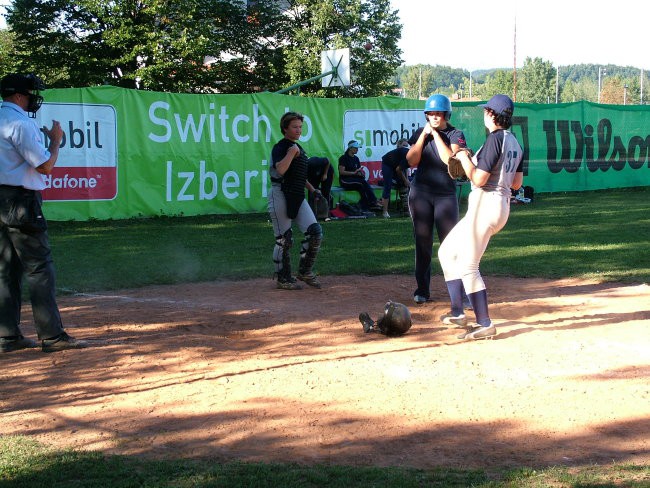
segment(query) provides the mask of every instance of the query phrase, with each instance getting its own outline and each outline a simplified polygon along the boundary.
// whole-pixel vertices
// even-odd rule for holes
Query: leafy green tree
[[[538,103],[547,103],[555,101],[555,90],[556,70],[550,61],[545,61],[541,58],[531,58],[529,57],[525,59],[523,68],[518,72],[517,97],[517,102]]]
[[[51,86],[88,86],[104,84],[170,91],[202,92],[209,91],[253,91],[261,84],[272,82],[276,76],[277,56],[286,32],[286,21],[273,0],[257,0],[252,9],[247,9],[246,2],[234,0],[106,0],[16,0],[8,9],[7,21],[16,35],[17,58],[21,68],[41,72]],[[206,65],[203,60],[212,53],[219,62]]]
[[[283,44],[288,29],[287,20],[278,9],[276,3],[269,0],[255,2],[254,6],[246,9],[242,2],[200,0],[194,3],[186,0],[178,2],[166,1],[158,6],[155,18],[156,27],[142,45],[142,53],[137,56],[139,63],[136,75],[145,88],[163,91],[245,93],[274,88],[287,82],[288,78],[284,73]]]
[[[350,49],[351,86],[334,89],[322,88],[321,79],[299,88],[304,95],[326,97],[367,97],[385,95],[394,85],[390,79],[401,63],[401,51],[397,46],[402,29],[397,12],[391,9],[390,0],[337,0],[326,2],[319,0],[289,0],[290,8],[284,13],[289,17],[291,27],[288,33],[288,44],[285,49],[286,71],[292,85],[321,74],[321,52],[325,50],[346,48]]]
[[[606,104],[615,104],[622,105],[624,104],[625,90],[624,86],[626,84],[620,76],[609,76],[602,82],[601,95],[601,103]]]
[[[276,0],[88,0],[15,0],[8,8],[7,22],[15,34],[16,63],[22,70],[40,72],[48,85],[57,87],[86,86],[105,84],[162,91],[244,93],[265,90],[274,91],[320,74],[321,52],[326,49],[350,47],[353,86],[345,89],[325,90],[316,82],[302,89],[305,94],[331,96],[367,96],[384,95],[394,84],[390,79],[401,61],[397,43],[402,33],[397,12],[390,10],[390,0],[340,0],[333,2],[314,0],[292,0],[280,2]]]
[[[560,103],[567,103],[576,102],[582,100],[593,101],[597,101],[597,82],[589,78],[581,78],[577,81],[568,80],[563,85],[560,80]]]
[[[500,69],[495,71],[491,74],[486,75],[484,84],[477,84],[474,89],[475,92],[481,99],[486,100],[497,94],[504,94],[513,97],[514,85],[513,70]]]
[[[15,49],[14,44],[14,36],[12,32],[7,29],[0,29],[0,78],[6,74],[16,71],[16,64],[14,54]]]
[[[464,83],[467,83],[467,90],[469,89],[468,78],[469,73],[461,69],[455,69],[447,66],[415,65],[416,66],[403,67],[398,70],[398,76],[401,88],[404,88],[407,97],[411,98],[426,97],[433,93],[442,93],[450,96],[457,93],[463,89]]]
[[[405,91],[405,97],[415,99],[428,97],[433,92],[433,71],[430,65],[416,65],[410,67],[405,73],[402,78],[402,86]]]

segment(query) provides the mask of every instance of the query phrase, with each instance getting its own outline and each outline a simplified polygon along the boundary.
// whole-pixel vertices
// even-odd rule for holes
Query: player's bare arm
[[[416,143],[411,146],[406,156],[407,161],[410,167],[417,167],[420,161],[425,140],[427,136],[433,132],[433,129],[428,122],[424,127]]]
[[[511,188],[514,190],[518,190],[522,185],[523,183],[523,172],[517,172],[515,175]]]
[[[454,143],[452,144],[450,149],[449,145],[448,147],[442,138],[438,130],[433,130],[432,133],[437,150],[440,157],[444,164],[448,165],[449,159],[460,147],[459,145]]]
[[[283,159],[276,163],[276,169],[280,175],[284,175],[289,168],[292,162],[300,153],[300,149],[297,145],[293,145],[288,149],[287,153]]]
[[[396,169],[396,173],[398,174],[404,185],[408,188],[410,187],[410,182],[402,168],[398,166]]]

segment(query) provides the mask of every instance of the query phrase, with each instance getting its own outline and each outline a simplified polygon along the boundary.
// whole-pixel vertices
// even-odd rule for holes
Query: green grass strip
[[[166,217],[112,221],[50,222],[50,235],[60,291],[83,292],[138,287],[155,284],[172,284],[219,280],[239,280],[272,276],[273,268],[271,256],[274,240],[272,227],[267,214],[231,216]],[[609,281],[641,283],[650,281],[650,187],[633,189],[538,195],[532,204],[512,206],[510,219],[505,229],[493,238],[481,263],[483,275],[547,278],[571,277]],[[414,245],[410,217],[379,218],[323,222],[324,238],[317,264],[317,272],[323,275],[378,274],[412,274],[414,265]],[[294,228],[294,263],[297,263],[301,233]],[[441,270],[436,256],[437,242],[434,246],[433,273],[440,274]],[[463,200],[461,213],[467,204]]]

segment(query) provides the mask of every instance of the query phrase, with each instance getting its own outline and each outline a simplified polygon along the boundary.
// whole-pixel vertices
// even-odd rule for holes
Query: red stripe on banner
[[[367,172],[366,174],[368,183],[371,185],[378,185],[383,178],[381,169],[382,169],[382,161],[368,161],[366,162],[362,162],[361,165],[366,168]]]
[[[46,189],[42,191],[43,200],[112,200],[117,194],[117,167],[55,167],[51,175],[46,176]]]

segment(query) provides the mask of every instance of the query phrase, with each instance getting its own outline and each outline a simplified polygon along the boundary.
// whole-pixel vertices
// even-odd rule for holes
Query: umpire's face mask
[[[29,114],[30,117],[35,118],[36,113],[40,108],[44,100],[43,96],[39,95],[37,91],[36,93],[28,93],[28,105],[26,110]]]
[[[31,86],[31,90],[26,90],[22,93],[28,97],[28,105],[26,110],[29,114],[30,117],[35,118],[37,112],[40,108],[44,100],[43,96],[40,95],[40,90],[45,90],[45,85],[39,77],[33,74],[28,74],[26,77]]]

